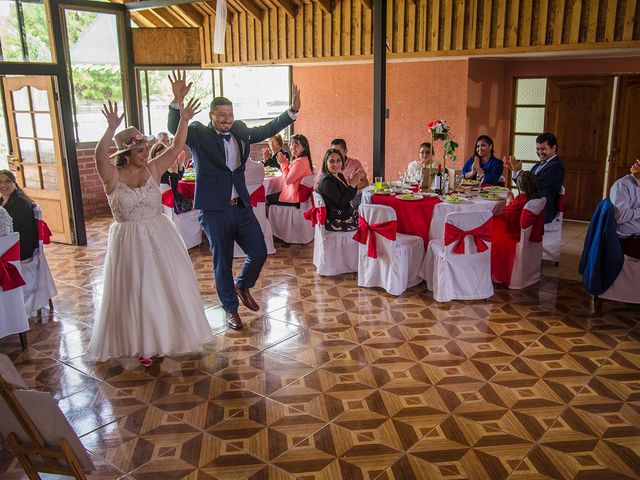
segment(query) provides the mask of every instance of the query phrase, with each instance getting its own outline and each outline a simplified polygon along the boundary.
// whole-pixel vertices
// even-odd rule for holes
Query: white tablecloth
[[[267,196],[276,193],[281,192],[283,187],[283,183],[282,174],[279,172],[277,172],[276,175],[269,177],[265,177],[263,181],[263,185],[265,188],[265,193]]]
[[[494,216],[500,214],[504,210],[506,203],[505,199],[498,201],[484,199],[477,197],[472,197],[469,201],[462,204],[452,204],[444,202],[438,204],[434,207],[432,219],[429,232],[429,239],[442,238],[444,234],[444,226],[447,214],[453,212],[466,212],[483,211],[488,210],[492,211]]]

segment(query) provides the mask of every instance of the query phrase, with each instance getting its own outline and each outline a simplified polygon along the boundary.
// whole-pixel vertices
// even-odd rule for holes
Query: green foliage
[[[73,68],[72,72],[74,85],[74,90],[77,101],[97,101],[101,102],[108,99],[119,101],[123,98],[121,75],[119,69],[115,69],[111,66],[99,66],[91,65],[90,69],[84,68]]]

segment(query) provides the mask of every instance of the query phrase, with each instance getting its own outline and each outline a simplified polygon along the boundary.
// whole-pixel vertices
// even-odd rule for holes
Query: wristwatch
[[[297,114],[299,111],[299,109],[294,109],[294,107],[292,106],[290,106],[289,109],[292,113]]]

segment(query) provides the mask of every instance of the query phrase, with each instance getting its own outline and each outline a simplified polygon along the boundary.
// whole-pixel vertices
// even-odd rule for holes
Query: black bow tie
[[[227,134],[220,133],[219,136],[225,141],[230,141],[231,137],[231,134],[229,133],[225,133]]]

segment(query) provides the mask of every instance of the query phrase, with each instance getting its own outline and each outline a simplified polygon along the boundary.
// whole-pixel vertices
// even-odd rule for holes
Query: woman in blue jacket
[[[503,174],[503,162],[494,156],[493,141],[488,135],[480,135],[476,141],[476,146],[474,154],[466,161],[463,167],[462,172],[465,179],[471,179],[482,180],[482,184],[499,185],[505,181],[500,179]]]

